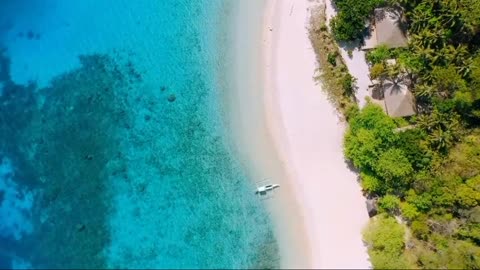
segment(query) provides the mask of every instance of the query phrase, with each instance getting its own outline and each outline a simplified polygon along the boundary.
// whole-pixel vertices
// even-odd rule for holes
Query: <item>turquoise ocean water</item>
[[[236,4],[235,0],[2,0],[0,7],[0,268],[99,268],[221,268],[278,267],[278,249],[264,205],[253,193],[254,185],[248,174],[233,154],[230,138],[224,124],[226,120],[222,107],[222,93],[229,90],[222,86],[229,67],[227,57],[229,34],[225,26]]]

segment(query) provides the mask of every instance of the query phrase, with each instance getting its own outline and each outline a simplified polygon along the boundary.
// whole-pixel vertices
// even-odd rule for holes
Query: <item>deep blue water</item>
[[[278,250],[266,210],[253,192],[252,181],[230,149],[231,141],[223,124],[226,119],[222,108],[221,93],[230,90],[222,88],[228,68],[226,57],[228,44],[219,41],[229,40],[225,25],[235,5],[235,0],[2,0],[0,4],[0,110],[0,268],[104,268],[223,268],[278,267]]]

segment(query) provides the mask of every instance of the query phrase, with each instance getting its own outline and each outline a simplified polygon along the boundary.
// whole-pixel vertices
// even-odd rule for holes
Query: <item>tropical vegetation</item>
[[[340,41],[345,41],[358,40],[362,39],[366,29],[366,21],[372,13],[375,7],[384,4],[385,0],[365,0],[361,1],[355,0],[333,0],[333,2],[336,6],[338,10],[337,16],[331,20],[330,25],[335,38]]]
[[[373,218],[364,235],[365,240],[369,246],[371,260],[375,268],[480,268],[480,0],[419,0],[361,1],[335,0],[340,13],[332,22],[333,35],[340,41],[361,40],[365,27],[360,23],[368,19],[375,7],[384,5],[403,10],[409,37],[409,47],[392,49],[381,46],[367,54],[372,79],[381,79],[396,77],[402,74],[408,78],[408,85],[416,99],[418,115],[403,119],[393,119],[386,115],[380,107],[370,102],[362,109],[350,114],[348,131],[345,137],[345,155],[360,172],[362,186],[367,196],[377,202],[379,215]],[[396,59],[396,65],[387,65],[387,59]]]
[[[321,9],[316,9],[313,16],[311,16],[311,24],[309,35],[318,61],[321,67],[321,71],[316,78],[323,84],[325,89],[328,89],[328,94],[330,99],[340,111],[348,117],[349,112],[354,111],[357,107],[357,106],[354,100],[355,86],[355,78],[351,76],[341,55],[335,40],[328,30],[325,11]]]

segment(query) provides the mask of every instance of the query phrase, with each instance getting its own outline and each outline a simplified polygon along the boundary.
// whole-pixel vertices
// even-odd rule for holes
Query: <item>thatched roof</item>
[[[390,8],[377,8],[374,12],[374,17],[375,19],[373,27],[372,25],[371,35],[365,38],[365,44],[363,48],[364,50],[372,49],[380,45],[385,45],[390,48],[403,47],[407,46],[407,38],[405,34],[405,30],[402,21],[402,15],[401,10],[394,9]]]
[[[377,45],[383,44],[388,46],[392,48],[401,47],[407,46],[407,39],[401,26],[401,20],[402,14],[397,10],[382,8],[376,8],[374,14],[375,12],[375,28]]]
[[[385,104],[387,114],[393,117],[401,117],[413,115],[415,114],[415,106],[414,99],[412,93],[408,89],[405,83],[404,84],[401,80],[395,81],[384,80],[386,81],[383,84],[383,88]]]

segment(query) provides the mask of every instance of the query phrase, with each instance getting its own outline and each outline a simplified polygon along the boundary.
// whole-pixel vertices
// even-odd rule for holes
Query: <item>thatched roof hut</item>
[[[406,84],[401,80],[394,81],[388,80],[383,81],[383,91],[386,111],[389,116],[394,117],[399,117],[410,116],[416,114],[415,107],[414,99],[412,94],[409,90]]]
[[[374,12],[374,24],[372,28],[371,36],[365,40],[365,45],[362,49],[372,49],[380,45],[385,45],[390,48],[405,47],[407,46],[407,38],[405,34],[405,30],[403,26],[402,20],[402,16],[401,10],[389,8],[377,8]]]

